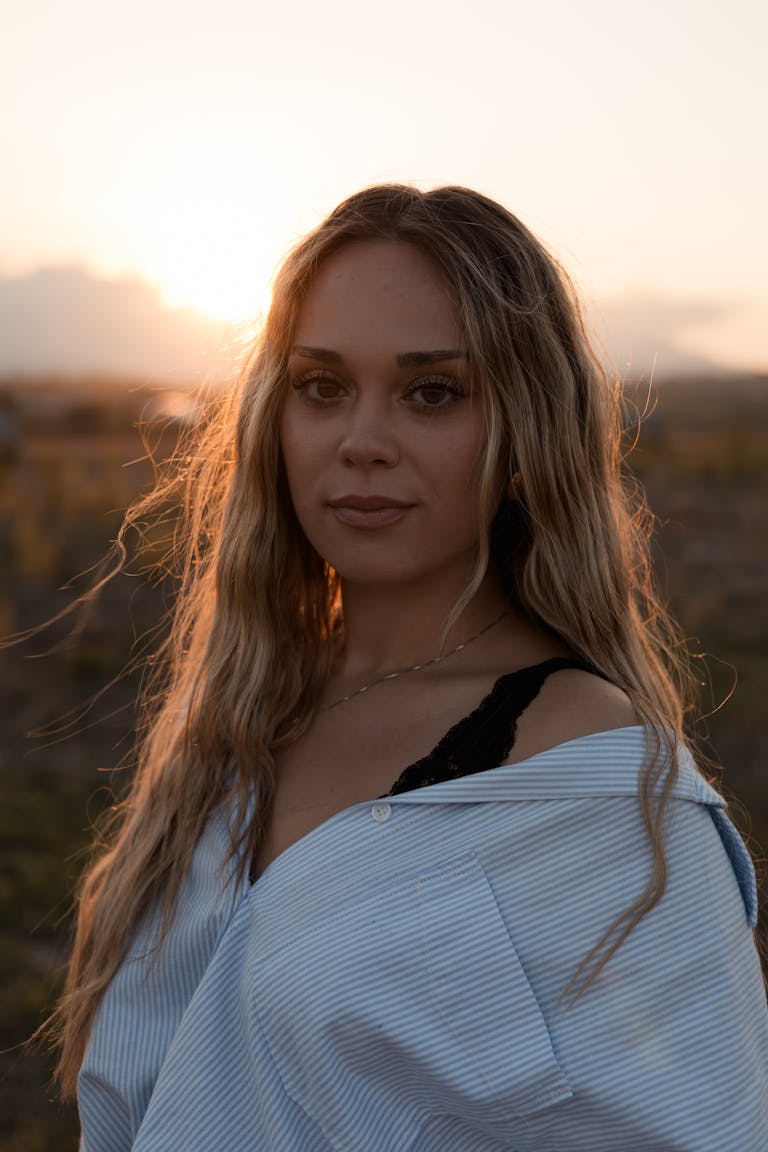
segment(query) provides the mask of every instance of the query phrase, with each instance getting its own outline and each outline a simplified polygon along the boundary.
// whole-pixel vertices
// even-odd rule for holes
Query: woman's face
[[[349,244],[324,262],[300,310],[294,344],[288,365],[290,386],[281,416],[281,448],[295,513],[313,548],[348,582],[377,584],[451,577],[463,584],[474,560],[478,536],[478,463],[484,444],[484,423],[479,398],[471,395],[470,370],[454,306],[437,270],[419,250],[404,242],[366,241]]]

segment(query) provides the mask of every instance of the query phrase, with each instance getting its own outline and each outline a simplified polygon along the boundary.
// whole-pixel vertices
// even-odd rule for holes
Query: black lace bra
[[[491,691],[474,710],[450,728],[430,753],[406,767],[392,787],[381,799],[403,792],[490,769],[502,764],[514,743],[518,718],[539,692],[546,678],[553,672],[568,668],[575,668],[602,675],[597,669],[582,660],[556,657],[502,676],[495,683]]]

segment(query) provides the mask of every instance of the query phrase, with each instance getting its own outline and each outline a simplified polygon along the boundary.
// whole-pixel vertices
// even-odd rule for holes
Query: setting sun
[[[167,303],[174,307],[191,307],[219,320],[236,323],[249,319],[265,309],[269,302],[271,277],[281,254],[277,228],[269,239],[264,235],[264,214],[248,211],[245,203],[227,202],[213,196],[187,198],[172,219],[146,221],[146,249],[139,262],[160,289]]]

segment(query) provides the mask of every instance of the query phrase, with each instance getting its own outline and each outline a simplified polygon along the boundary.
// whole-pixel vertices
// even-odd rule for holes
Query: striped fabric
[[[584,956],[648,881],[651,855],[637,800],[638,774],[646,748],[646,729],[631,727],[580,738],[518,763],[345,809],[284,851],[252,887],[221,875],[228,834],[224,815],[210,823],[193,859],[174,927],[154,965],[146,957],[154,926],[146,924],[101,1004],[79,1081],[83,1152],[492,1152],[764,1152],[768,1147],[768,1015],[753,938],[757,904],[753,868],[716,792],[704,782],[684,749],[668,829],[668,890],[575,1004],[560,996]]]

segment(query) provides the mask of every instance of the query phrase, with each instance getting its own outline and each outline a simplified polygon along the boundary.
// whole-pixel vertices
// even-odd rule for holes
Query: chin
[[[405,565],[399,567],[380,565],[364,565],[352,563],[346,564],[342,563],[338,565],[331,564],[343,582],[350,584],[372,586],[407,585],[420,580],[429,578],[429,573],[413,569]]]

